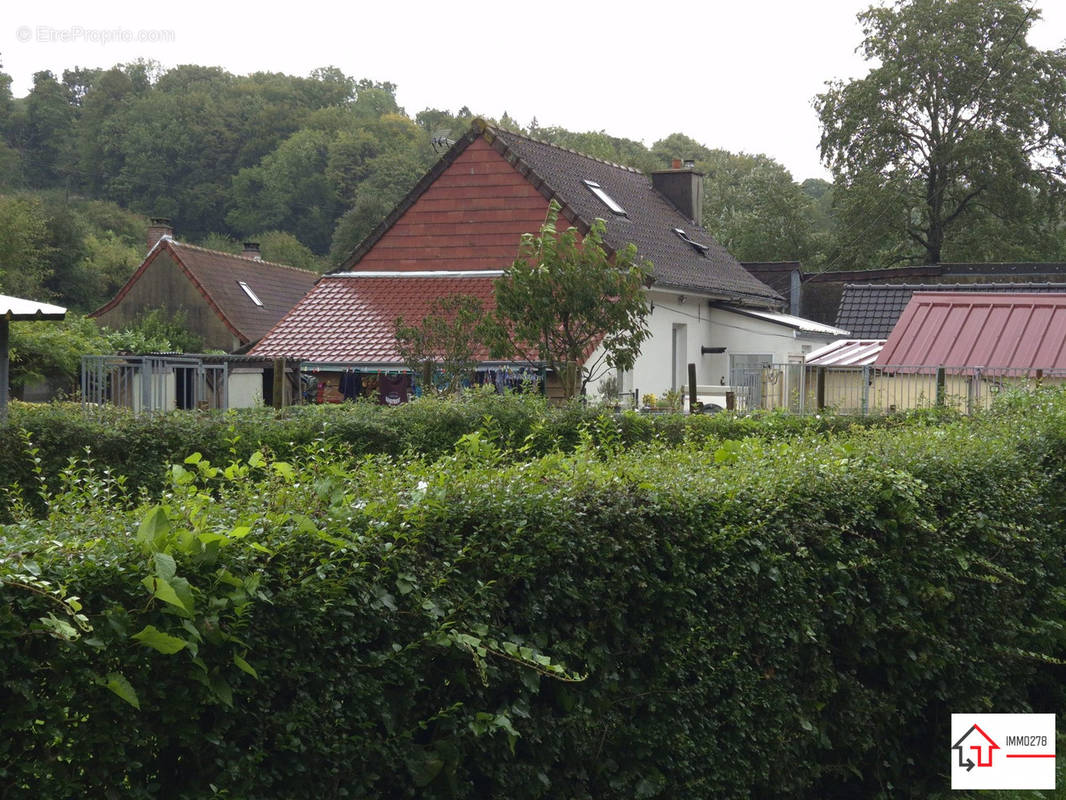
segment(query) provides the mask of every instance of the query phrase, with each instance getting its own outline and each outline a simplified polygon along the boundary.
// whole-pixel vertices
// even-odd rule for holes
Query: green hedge
[[[504,453],[488,430],[465,435],[437,461],[370,456],[348,459],[313,444],[281,463],[256,455],[221,469],[194,458],[173,470],[159,503],[124,513],[121,486],[77,466],[64,472],[46,520],[15,509],[19,521],[4,528],[0,570],[0,797],[481,798],[923,797],[943,787],[951,711],[1054,711],[1060,702],[1065,540],[1063,529],[1066,398],[1046,393],[987,417],[932,427],[917,426],[677,447],[595,445],[588,434],[571,451],[524,460]]]
[[[179,411],[161,415],[138,415],[111,407],[98,408],[88,417],[78,404],[12,404],[9,426],[0,426],[0,488],[16,486],[29,498],[37,496],[40,481],[34,467],[35,458],[53,490],[56,476],[71,462],[91,458],[97,466],[125,479],[128,488],[158,494],[165,484],[167,466],[196,451],[215,463],[244,458],[263,448],[285,460],[319,439],[341,445],[354,455],[383,454],[436,458],[449,452],[460,437],[479,430],[497,445],[521,458],[574,449],[582,440],[629,446],[656,441],[676,446],[688,441],[788,437],[815,432],[839,432],[855,426],[892,425],[908,418],[863,420],[850,417],[803,417],[780,414],[683,416],[679,414],[643,415],[632,412],[617,414],[578,404],[562,407],[549,406],[539,397],[473,393],[458,401],[426,398],[393,409],[364,403],[335,406],[292,407],[280,412],[269,409],[243,409],[222,414]]]

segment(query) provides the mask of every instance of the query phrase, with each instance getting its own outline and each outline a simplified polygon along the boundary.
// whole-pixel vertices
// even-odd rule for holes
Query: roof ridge
[[[926,284],[898,283],[888,284],[866,283],[845,283],[845,289],[854,288],[888,290],[904,290],[925,289],[963,291],[973,290],[977,288],[992,287],[996,288],[1066,286],[1066,281],[1061,282],[1053,281],[1014,281],[963,283],[940,283]]]
[[[285,264],[259,259],[248,258],[240,254],[236,254],[179,241],[171,237],[163,237],[168,238],[173,246],[191,249],[210,254],[223,256],[236,259],[255,264],[263,264],[312,275],[319,275],[316,271]]]
[[[507,135],[517,136],[533,143],[549,147],[609,166],[642,175],[647,175],[642,170],[587,154],[570,148],[565,147],[516,131],[497,125],[490,124],[483,121],[485,127],[496,133],[502,132]]]

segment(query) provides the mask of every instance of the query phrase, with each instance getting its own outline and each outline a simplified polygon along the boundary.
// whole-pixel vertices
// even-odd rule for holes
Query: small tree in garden
[[[588,383],[604,376],[611,369],[631,369],[649,332],[646,321],[649,308],[644,289],[650,275],[651,263],[637,258],[636,246],[629,244],[609,255],[603,243],[605,223],[597,219],[583,238],[573,226],[561,232],[556,229],[560,205],[553,200],[539,234],[523,234],[517,259],[495,283],[496,310],[491,314],[486,327],[494,356],[547,364],[562,380],[564,395],[569,398],[583,391]],[[598,345],[603,345],[597,356],[588,361]]]
[[[471,295],[454,294],[435,299],[430,306],[429,313],[417,324],[409,326],[401,316],[395,320],[396,336],[400,354],[406,366],[417,375],[430,377],[440,370],[444,377],[443,394],[458,393],[464,379],[474,370],[478,362],[478,351],[484,346],[481,328],[484,311],[481,301]],[[431,391],[432,380],[428,380],[424,390]]]

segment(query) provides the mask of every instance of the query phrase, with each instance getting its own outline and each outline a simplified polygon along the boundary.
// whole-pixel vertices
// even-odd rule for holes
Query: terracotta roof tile
[[[702,293],[738,304],[765,307],[780,305],[782,298],[777,292],[748,273],[733,256],[706,231],[685,218],[664,196],[654,189],[651,178],[637,170],[608,162],[488,125],[478,120],[471,128],[419,182],[375,230],[357,247],[342,269],[358,269],[361,259],[373,250],[391,228],[440,180],[446,183],[454,178],[448,170],[468,149],[474,141],[484,137],[501,157],[500,168],[516,170],[544,199],[556,199],[562,205],[562,217],[585,233],[595,218],[605,219],[606,227],[605,243],[614,250],[630,242],[636,245],[640,256],[652,261],[654,283],[664,287]],[[626,210],[626,215],[613,214],[584,182],[594,181]],[[707,247],[702,253],[675,234],[675,229],[681,229],[693,240]],[[456,209],[455,224],[462,222],[467,211]],[[477,155],[483,161],[491,156],[491,152]],[[498,267],[509,266],[510,255]]]
[[[442,272],[432,276],[367,273],[345,273],[324,276],[315,288],[269,333],[251,350],[251,354],[266,357],[284,357],[322,363],[391,365],[401,363],[395,337],[395,319],[402,316],[408,323],[416,323],[429,313],[430,305],[435,298],[456,294],[477,296],[487,309],[493,307],[493,283],[497,273],[490,272],[480,275]],[[488,360],[488,352],[478,353],[479,360]]]

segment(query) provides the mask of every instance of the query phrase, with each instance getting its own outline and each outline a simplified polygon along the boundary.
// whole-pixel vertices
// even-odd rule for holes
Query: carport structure
[[[10,321],[63,320],[67,309],[58,306],[0,294],[0,424],[6,423],[7,418],[9,391],[9,332]]]

